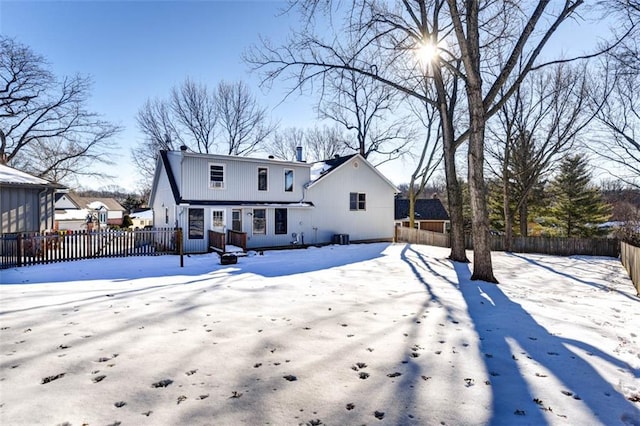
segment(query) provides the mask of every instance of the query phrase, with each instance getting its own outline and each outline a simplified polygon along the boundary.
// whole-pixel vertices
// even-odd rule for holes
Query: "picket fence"
[[[169,228],[153,228],[155,229],[129,230],[72,231],[15,233],[0,235],[0,269],[32,265],[72,261],[81,259],[115,257],[140,256],[154,256],[166,254],[182,254],[182,244],[181,229]]]

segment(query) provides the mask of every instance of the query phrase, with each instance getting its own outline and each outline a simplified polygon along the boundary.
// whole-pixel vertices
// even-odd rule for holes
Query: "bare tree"
[[[445,0],[403,0],[397,3],[372,0],[358,0],[348,3],[314,0],[299,0],[303,13],[316,12],[326,5],[338,10],[346,10],[346,24],[342,29],[347,36],[341,38],[335,35],[323,40],[312,29],[295,33],[290,44],[277,48],[265,42],[259,51],[247,59],[264,71],[267,80],[287,76],[286,72],[291,70],[299,86],[314,80],[326,81],[327,75],[337,69],[355,72],[385,84],[407,95],[436,105],[441,117],[445,166],[448,186],[456,186],[448,191],[452,226],[452,259],[465,259],[464,246],[460,246],[459,239],[462,222],[460,189],[455,177],[454,153],[461,143],[467,142],[467,165],[471,205],[474,260],[472,279],[496,282],[492,267],[484,174],[485,122],[500,109],[531,71],[549,65],[551,61],[541,61],[540,55],[553,33],[583,5],[583,0],[569,0],[553,2],[546,0],[518,3],[507,0]],[[437,99],[429,99],[414,89],[425,75],[416,68],[415,52],[428,45],[435,46],[436,53],[430,75],[436,87]],[[451,102],[457,95],[444,90],[445,74],[457,74],[464,84],[468,129],[456,137],[453,124],[462,121],[455,114]],[[353,54],[369,48],[387,53],[376,58],[376,63],[370,63],[371,56]],[[555,60],[563,63],[575,58]],[[306,24],[313,23],[312,19],[303,19]]]
[[[341,128],[337,126],[331,126],[325,125],[321,127],[317,126],[309,129],[305,132],[304,147],[307,161],[311,162],[316,161],[320,161],[333,158],[336,156],[342,156],[349,153],[350,149],[346,142],[347,138]]]
[[[294,127],[288,127],[283,129],[274,131],[269,141],[264,148],[268,153],[276,158],[289,161],[294,161],[296,158],[296,148],[303,145],[305,137],[305,129]]]
[[[0,36],[0,162],[56,182],[69,182],[83,176],[105,176],[95,170],[96,163],[111,164],[112,153],[109,148],[109,141],[120,131],[119,127],[101,119],[98,114],[88,111],[86,105],[91,86],[89,78],[78,75],[58,79],[51,72],[45,59],[26,46],[8,37]]]
[[[179,126],[178,133],[188,135],[191,142],[191,149],[200,153],[211,153],[215,151],[215,130],[218,119],[217,104],[217,99],[212,91],[209,90],[205,84],[198,84],[188,79],[178,88],[173,88],[171,94],[170,108]]]
[[[138,112],[137,117],[138,128],[144,136],[144,139],[131,149],[131,157],[133,162],[142,175],[142,187],[150,187],[153,176],[155,171],[156,163],[160,150],[175,150],[185,143],[182,138],[181,134],[178,130],[171,112],[171,108],[168,102],[163,100],[156,99],[154,100],[147,100],[144,105]]]
[[[337,122],[351,133],[355,134],[355,138],[344,140],[347,147],[378,165],[395,159],[405,154],[413,134],[413,128],[407,125],[407,119],[397,112],[400,108],[398,92],[388,86],[353,71],[337,70],[327,80],[318,108],[320,116]]]
[[[528,232],[528,204],[532,191],[545,175],[552,171],[558,159],[574,149],[579,135],[591,121],[594,115],[588,107],[589,75],[584,65],[560,64],[529,76],[497,113],[494,120],[488,124],[489,155],[495,159],[497,163],[493,171],[501,179],[505,228],[505,248],[509,252],[513,235],[514,211],[519,213],[520,235],[526,236]]]
[[[345,142],[346,140],[343,129],[337,125],[332,126],[324,125],[306,129],[294,127],[286,128],[280,131],[275,131],[267,148],[268,152],[277,158],[292,161],[296,160],[298,147],[302,148],[303,152],[303,160],[309,162],[320,161],[344,155],[350,151]]]
[[[451,219],[451,260],[467,261],[464,237],[461,188],[458,181],[455,163],[456,139],[453,112],[457,103],[457,85],[452,85],[453,93],[447,92],[445,83],[448,78],[442,74],[443,67],[450,66],[455,69],[459,61],[450,64],[437,54],[431,67],[423,67],[418,54],[425,45],[444,41],[450,30],[450,25],[440,19],[444,0],[432,2],[402,2],[400,6],[391,3],[372,0],[353,1],[346,4],[313,0],[302,0],[297,2],[304,17],[302,21],[310,25],[316,20],[310,14],[319,13],[331,9],[330,5],[344,6],[346,24],[334,34],[348,34],[347,41],[337,36],[324,40],[318,37],[313,28],[309,26],[293,34],[290,44],[275,48],[266,39],[260,48],[250,52],[246,59],[264,74],[266,84],[277,78],[291,78],[296,88],[319,81],[322,91],[336,70],[356,73],[382,84],[421,103],[429,103],[438,108],[441,119],[449,211]],[[437,89],[437,99],[427,98],[422,89],[426,78],[432,79]],[[370,54],[360,53],[366,50],[372,50]]]
[[[167,100],[161,99],[147,100],[138,112],[137,121],[139,129],[145,138],[131,150],[133,162],[142,173],[144,185],[149,186],[155,170],[156,161],[160,150],[176,150],[182,145],[195,152],[206,153],[215,152],[215,131],[218,118],[215,93],[205,85],[196,83],[187,78],[181,85],[173,88]]]
[[[216,103],[218,111],[222,137],[226,144],[226,154],[233,155],[247,155],[257,150],[267,139],[277,126],[268,120],[266,109],[259,106],[255,97],[244,82],[239,81],[235,83],[219,82],[216,93]]]
[[[616,177],[628,184],[640,188],[640,139],[640,72],[619,75],[612,92],[597,115],[598,121],[607,129],[606,145],[605,149],[598,149],[598,154],[608,160],[620,165],[622,170],[627,172],[613,173]]]

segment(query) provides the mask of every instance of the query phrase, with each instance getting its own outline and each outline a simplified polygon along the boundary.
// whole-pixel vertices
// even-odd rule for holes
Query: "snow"
[[[4,165],[0,164],[0,182],[5,183],[23,184],[42,185],[50,185],[50,182],[40,178],[31,175]]]
[[[380,243],[264,252],[240,258],[237,264],[222,267],[214,254],[185,257],[182,269],[176,256],[101,259],[20,268],[0,271],[0,423],[8,425],[60,424],[215,425],[261,424],[392,425],[640,425],[640,300],[618,259],[602,257],[564,257],[493,253],[494,271],[501,285],[470,280],[470,265],[448,261],[449,250],[428,246]]]
[[[314,182],[318,179],[324,174],[332,168],[331,166],[324,162],[320,161],[321,162],[316,162],[312,164],[310,171],[310,182]]]
[[[134,218],[148,220],[152,220],[153,218],[153,210],[151,209],[146,209],[148,210],[144,210],[137,212],[133,213],[130,218]]]

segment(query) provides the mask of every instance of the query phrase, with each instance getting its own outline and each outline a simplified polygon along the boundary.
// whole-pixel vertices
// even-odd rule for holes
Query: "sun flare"
[[[416,53],[420,62],[425,66],[432,63],[438,56],[438,51],[437,46],[430,42],[421,42],[417,48]]]

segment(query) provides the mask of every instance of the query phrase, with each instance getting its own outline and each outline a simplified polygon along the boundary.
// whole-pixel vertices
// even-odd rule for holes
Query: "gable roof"
[[[353,154],[348,156],[336,157],[332,159],[312,163],[311,172],[311,181],[314,182],[320,179],[328,174],[358,154]]]
[[[116,200],[114,198],[98,197],[82,197],[75,193],[71,192],[59,196],[64,196],[68,199],[79,209],[96,209],[103,205],[110,211],[125,211],[124,207]],[[57,196],[56,201],[60,198]]]
[[[0,184],[5,185],[30,186],[35,187],[48,187],[58,189],[66,188],[64,186],[47,181],[47,180],[36,177],[29,174],[5,165],[0,164]]]
[[[449,220],[448,214],[441,201],[437,198],[430,199],[415,199],[415,220]],[[409,200],[396,198],[395,201],[395,220],[402,220],[409,217]]]
[[[364,165],[365,164],[376,174],[397,192],[399,192],[396,186],[360,154],[353,154],[348,156],[336,157],[332,159],[312,163],[311,172],[311,180],[307,187],[310,187],[314,185],[323,178],[333,172],[340,169],[345,164],[350,162],[355,159],[360,159]]]

